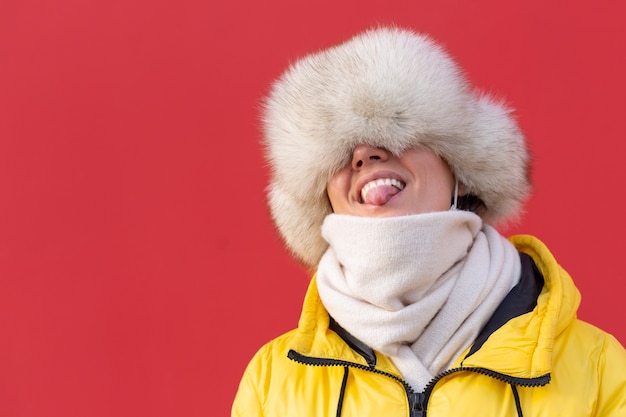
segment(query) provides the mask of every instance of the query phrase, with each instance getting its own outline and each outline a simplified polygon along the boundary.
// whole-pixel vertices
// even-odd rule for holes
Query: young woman
[[[315,273],[307,293],[298,328],[268,343],[253,358],[243,376],[232,410],[232,416],[554,416],[626,416],[626,351],[612,336],[575,318],[580,296],[569,276],[540,241],[528,235],[504,238],[491,225],[516,216],[530,189],[528,174],[529,155],[523,136],[507,107],[473,90],[454,61],[429,37],[396,28],[378,28],[358,35],[347,42],[300,59],[275,83],[266,103],[264,117],[267,151],[272,170],[268,201],[277,227],[290,251]]]

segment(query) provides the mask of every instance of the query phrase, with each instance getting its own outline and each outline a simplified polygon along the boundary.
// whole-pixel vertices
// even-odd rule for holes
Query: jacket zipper
[[[445,371],[439,374],[428,383],[423,392],[419,393],[415,392],[408,383],[401,378],[390,373],[382,371],[372,367],[352,362],[342,360],[321,358],[305,356],[291,349],[288,353],[288,358],[296,362],[307,365],[316,366],[345,366],[367,371],[386,376],[402,384],[406,392],[409,407],[410,417],[426,417],[427,405],[430,396],[436,384],[445,377],[458,372],[471,372],[481,374],[501,381],[513,385],[527,387],[534,387],[546,385],[550,382],[550,374],[546,374],[542,376],[534,378],[518,378],[503,374],[483,368],[467,367],[462,366]]]
[[[409,403],[410,417],[424,417],[426,414],[426,410],[427,398],[425,393],[416,393],[413,391],[408,393]]]
[[[424,392],[430,394],[434,388],[435,385],[443,378],[457,372],[472,372],[487,376],[515,386],[532,387],[544,386],[550,382],[551,377],[549,373],[535,378],[519,378],[496,372],[485,368],[469,367],[460,366],[460,367],[450,369],[439,374],[430,381],[425,388]]]
[[[546,385],[550,382],[551,377],[549,373],[535,378],[518,378],[483,368],[460,366],[462,367],[453,368],[439,374],[430,381],[425,388],[421,400],[421,404],[423,404],[423,410],[414,416],[426,417],[426,405],[435,386],[439,381],[445,377],[458,372],[469,372],[481,374],[504,382],[512,386],[535,387]]]
[[[417,393],[401,378],[393,374],[376,369],[376,368],[348,361],[305,356],[291,349],[288,353],[288,358],[298,363],[314,366],[341,366],[354,368],[370,372],[388,377],[402,384],[406,392],[410,413],[410,417],[420,417],[425,416],[425,402],[423,402],[425,397],[423,393]]]

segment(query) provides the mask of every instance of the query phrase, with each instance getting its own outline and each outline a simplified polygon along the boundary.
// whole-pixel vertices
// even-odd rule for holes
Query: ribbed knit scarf
[[[321,300],[331,316],[351,334],[374,349],[390,357],[405,379],[419,393],[435,375],[445,370],[471,344],[504,297],[519,280],[521,269],[518,252],[511,243],[473,213],[464,211],[448,211],[389,218],[374,218],[332,214],[325,219],[321,233],[330,246],[318,265],[317,284]]]

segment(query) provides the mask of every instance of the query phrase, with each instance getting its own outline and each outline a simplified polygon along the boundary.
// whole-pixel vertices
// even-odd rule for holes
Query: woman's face
[[[455,179],[447,163],[433,152],[426,149],[410,149],[396,157],[387,150],[366,145],[360,145],[354,149],[351,163],[334,174],[327,185],[327,193],[334,213],[371,217],[389,217],[449,210],[454,191]]]

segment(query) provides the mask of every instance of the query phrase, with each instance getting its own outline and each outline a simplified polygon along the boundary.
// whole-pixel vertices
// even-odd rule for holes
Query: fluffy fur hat
[[[469,192],[482,200],[487,208],[481,215],[486,222],[497,223],[517,215],[530,190],[528,175],[529,156],[523,135],[505,105],[473,90],[459,67],[442,47],[426,36],[403,29],[383,27],[366,31],[341,44],[303,58],[291,65],[274,84],[264,104],[264,140],[271,173],[268,196],[271,213],[279,232],[294,255],[313,270],[328,246],[321,235],[322,222],[331,209],[326,193],[326,186],[331,176],[351,160],[352,151],[359,143],[382,147],[397,155],[411,147],[427,147],[447,161],[456,177]]]

